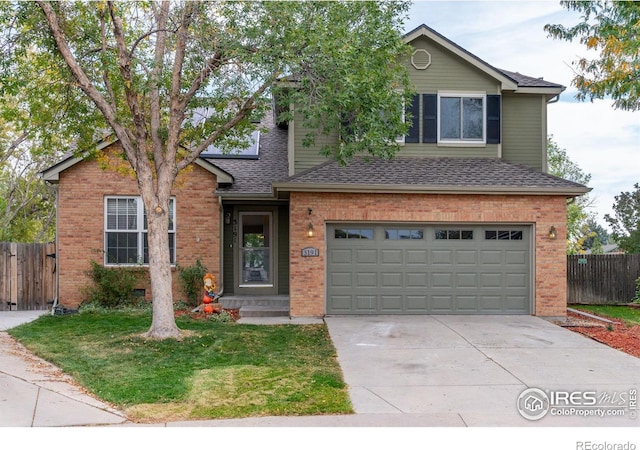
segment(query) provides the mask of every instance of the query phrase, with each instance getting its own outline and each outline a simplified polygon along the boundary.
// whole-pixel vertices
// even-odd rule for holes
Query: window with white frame
[[[438,134],[438,142],[467,142],[486,143],[486,123],[485,106],[486,94],[467,93],[463,94],[457,93],[438,93],[438,115],[439,119]]]
[[[106,197],[105,202],[105,264],[115,265],[148,264],[149,260],[148,242],[147,219],[141,197]],[[169,204],[169,250],[171,263],[175,265],[175,199],[171,198]]]

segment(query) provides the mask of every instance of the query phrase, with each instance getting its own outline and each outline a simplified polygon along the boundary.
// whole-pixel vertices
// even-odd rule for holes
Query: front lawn
[[[622,320],[627,326],[640,325],[640,309],[626,306],[604,305],[572,305],[573,308],[609,318]]]
[[[325,325],[286,325],[268,326],[244,325],[193,319],[187,316],[176,318],[178,326],[187,333],[183,339],[159,341],[146,339],[140,336],[151,326],[150,312],[114,312],[83,313],[67,316],[44,316],[34,322],[11,329],[9,333],[37,355],[53,363],[98,397],[122,410],[135,421],[151,422],[275,415],[304,415],[350,413],[352,409],[335,352]]]

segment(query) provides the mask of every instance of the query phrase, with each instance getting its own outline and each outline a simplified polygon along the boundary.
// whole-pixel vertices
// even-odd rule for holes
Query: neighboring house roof
[[[607,244],[602,246],[602,252],[603,254],[607,254],[624,253],[624,251],[620,250],[618,244]],[[585,249],[585,254],[592,254],[592,249],[587,249],[586,251]]]
[[[557,95],[564,91],[565,87],[559,84],[545,81],[540,78],[536,78],[496,68],[460,46],[426,25],[422,24],[413,30],[404,35],[404,40],[408,43],[416,39],[421,36],[425,36],[446,48],[462,59],[501,82],[501,89],[508,91],[514,91],[524,93],[544,93],[552,95]]]
[[[361,157],[357,157],[344,166],[335,161],[329,161],[316,167],[273,184],[275,189],[280,192],[293,191],[323,191],[350,192],[383,190],[387,192],[464,193],[544,194],[578,196],[590,191],[586,186],[566,180],[520,165],[493,158],[433,158],[398,157],[390,160]]]

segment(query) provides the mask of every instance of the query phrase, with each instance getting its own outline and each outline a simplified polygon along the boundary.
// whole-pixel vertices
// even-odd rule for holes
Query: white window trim
[[[481,92],[479,91],[439,91],[437,94],[437,144],[445,146],[449,145],[454,146],[475,146],[482,147],[486,146],[487,120],[486,99],[487,95],[486,91]],[[445,97],[476,98],[482,98],[483,120],[483,135],[481,140],[477,139],[445,139],[441,138],[441,122],[442,118],[441,109],[441,98]]]
[[[104,261],[104,266],[109,267],[139,266],[144,267],[148,267],[149,263],[143,263],[144,241],[144,234],[149,232],[144,227],[144,204],[140,196],[105,196],[103,204],[103,220],[104,230],[103,237]],[[137,234],[137,241],[139,253],[139,261],[136,263],[109,263],[107,257],[107,232],[128,232]],[[136,205],[137,227],[135,230],[108,230],[108,209],[107,205],[109,199],[136,199]],[[174,259],[177,259],[176,249],[177,243],[176,200],[174,196],[169,199],[174,202],[173,211],[173,230],[168,230],[174,234],[173,249]],[[173,262],[170,266],[174,267],[177,263]]]

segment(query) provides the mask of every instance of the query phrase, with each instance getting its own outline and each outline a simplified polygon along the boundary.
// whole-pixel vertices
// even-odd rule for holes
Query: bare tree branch
[[[247,99],[239,109],[233,118],[220,127],[194,149],[192,149],[190,154],[178,162],[176,166],[178,172],[194,162],[199,155],[208,147],[218,139],[236,126],[240,122],[249,116],[256,106],[256,101],[277,78],[278,73],[274,73]]]
[[[51,32],[55,40],[61,55],[77,81],[80,88],[94,103],[104,116],[123,146],[131,163],[135,167],[138,165],[137,156],[132,150],[134,148],[131,137],[128,132],[118,121],[116,117],[116,112],[102,95],[91,82],[76,60],[72,53],[61,29],[57,16],[50,3],[43,1],[37,1],[44,14]]]

